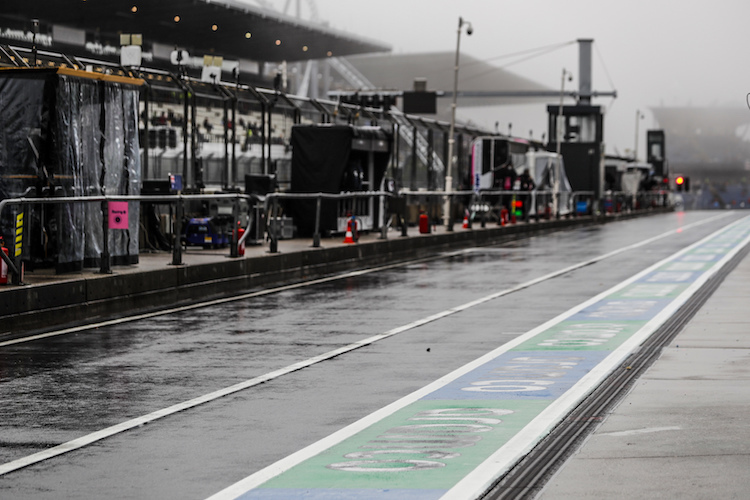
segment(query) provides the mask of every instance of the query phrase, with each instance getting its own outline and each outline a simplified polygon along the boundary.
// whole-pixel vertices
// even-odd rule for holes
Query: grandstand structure
[[[122,34],[138,34],[142,36],[143,66],[151,68],[171,70],[176,65],[172,56],[176,49],[188,53],[181,62],[186,71],[199,74],[205,55],[222,57],[224,73],[235,69],[251,80],[263,80],[264,66],[272,63],[316,60],[353,54],[391,51],[387,44],[333,29],[319,22],[300,19],[263,6],[236,0],[195,0],[187,2],[178,0],[54,0],[30,0],[6,4],[0,13],[0,43],[29,45],[34,42],[40,50],[47,50],[111,62],[119,62]]]
[[[442,97],[438,98],[437,115],[442,118],[448,118],[451,104],[450,91],[453,86],[453,70],[455,63],[455,52],[435,52],[412,54],[357,54],[346,57],[346,61],[354,67],[373,89],[411,90],[416,76],[423,80],[429,89],[442,91]],[[467,54],[461,54],[461,70],[459,76],[459,106],[464,107],[535,103],[546,103],[550,101],[550,94],[559,95],[559,89],[555,90],[502,68],[497,67]],[[333,86],[341,91],[345,89],[345,83],[334,82]],[[511,96],[512,91],[518,91],[517,95]],[[540,96],[533,93],[546,94]]]
[[[291,0],[281,12],[266,1],[212,0],[179,1],[169,0],[88,0],[30,0],[6,6],[0,14],[0,67],[64,67],[144,79],[140,108],[140,140],[143,180],[162,179],[169,174],[182,173],[186,187],[197,189],[238,189],[246,174],[277,174],[282,189],[289,184],[291,126],[301,123],[343,123],[380,126],[398,133],[390,176],[398,180],[401,187],[442,189],[448,142],[447,114],[406,116],[389,103],[350,104],[327,98],[330,89],[395,91],[410,90],[416,77],[428,77],[431,88],[449,89],[453,67],[450,54],[391,55],[387,44],[330,28],[316,17],[313,0],[307,1],[311,19],[301,19],[298,0],[296,17],[288,13]],[[551,91],[537,84],[464,55],[461,88],[481,91],[518,89]],[[457,188],[468,171],[468,145],[473,137],[491,132],[461,123],[457,129]],[[139,35],[141,64],[123,63],[122,49],[136,42],[132,35]],[[460,98],[461,107],[488,100],[484,98]],[[207,80],[207,66],[216,71]]]
[[[339,119],[350,120],[355,113],[313,100],[294,100],[287,97],[287,85],[275,78],[278,69],[296,61],[310,61],[361,52],[388,51],[388,45],[332,29],[319,22],[303,20],[272,9],[263,2],[254,4],[232,0],[161,1],[65,0],[50,2],[32,0],[7,6],[0,13],[0,65],[8,67],[63,67],[142,78],[147,84],[141,98],[140,128],[144,179],[162,178],[169,173],[182,173],[189,185],[200,188],[210,185],[226,187],[242,183],[243,172],[272,172],[275,160],[284,160],[289,156],[285,146],[294,123],[331,121],[333,114]],[[123,35],[139,35],[141,62],[137,65],[124,65],[122,59]],[[204,78],[207,59],[217,71],[210,82]]]
[[[747,185],[747,179],[750,175],[750,114],[746,108],[712,107],[655,107],[651,109],[660,128],[664,129],[668,139],[667,156],[672,172],[690,176],[697,187],[701,182],[711,181],[715,183],[730,182],[740,182]]]

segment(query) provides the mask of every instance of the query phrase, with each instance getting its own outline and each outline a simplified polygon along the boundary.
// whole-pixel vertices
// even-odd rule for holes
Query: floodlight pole
[[[556,131],[556,151],[558,162],[561,160],[561,142],[563,138],[563,130],[564,126],[563,115],[563,110],[564,88],[566,77],[567,76],[569,80],[572,80],[572,75],[564,67],[562,71],[561,83],[559,107],[558,111]],[[559,195],[560,186],[558,173],[556,172],[554,176],[553,187],[553,202],[552,210],[554,214],[558,215]]]
[[[637,164],[638,160],[638,145],[639,125],[639,121],[645,117],[638,109],[636,112],[635,132],[634,155],[634,160]]]
[[[452,173],[453,155],[455,139],[455,125],[457,102],[459,65],[460,45],[461,32],[464,25],[467,25],[467,35],[471,34],[473,30],[470,22],[464,21],[462,17],[459,17],[457,32],[457,43],[455,56],[454,77],[454,81],[452,99],[450,128],[448,142],[448,154],[445,179],[445,194],[452,193]],[[443,221],[448,231],[452,231],[453,229],[451,214],[451,198],[449,194],[445,198],[443,212]]]
[[[562,73],[561,84],[560,97],[557,121],[556,134],[556,151],[557,155],[561,155],[561,142],[563,135],[562,133],[563,129],[563,107],[564,91],[564,87],[566,76],[572,80],[572,75],[563,67]]]

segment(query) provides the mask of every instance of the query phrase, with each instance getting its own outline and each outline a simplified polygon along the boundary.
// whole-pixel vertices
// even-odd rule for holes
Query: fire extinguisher
[[[5,285],[8,281],[8,267],[5,261],[0,257],[0,285]],[[5,247],[4,242],[2,237],[0,237],[0,249],[5,255],[9,255],[9,250]]]
[[[430,224],[428,215],[422,211],[419,216],[419,234],[430,234]]]

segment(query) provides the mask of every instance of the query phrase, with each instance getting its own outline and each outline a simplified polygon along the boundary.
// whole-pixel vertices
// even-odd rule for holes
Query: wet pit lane
[[[662,215],[539,236],[496,247],[473,249],[437,258],[300,288],[0,348],[0,463],[5,464],[99,430],[282,368],[541,277],[595,257],[665,234],[661,239],[555,277],[235,393],[115,435],[82,448],[0,476],[0,498],[203,498],[425,385],[548,320],[737,219],[743,214],[691,212]]]

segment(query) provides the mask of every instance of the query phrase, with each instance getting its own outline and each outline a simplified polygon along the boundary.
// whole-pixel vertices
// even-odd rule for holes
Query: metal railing
[[[244,200],[250,200],[257,197],[240,194],[234,194],[188,195],[176,194],[174,195],[109,195],[87,196],[57,197],[29,197],[11,198],[0,200],[0,217],[7,206],[20,205],[22,208],[26,206],[83,203],[102,203],[102,213],[103,245],[101,257],[100,272],[104,274],[111,274],[111,257],[109,251],[108,233],[109,229],[109,203],[120,201],[176,204],[176,209],[172,265],[182,265],[181,243],[180,239],[182,231],[183,201],[190,200],[209,200],[226,199],[235,200],[233,211],[233,217],[235,224],[233,223],[231,252],[236,258],[237,246],[237,232],[234,228],[239,215],[239,201]],[[22,255],[14,255],[14,260],[0,251],[0,256],[7,264],[14,284],[22,284],[23,267],[22,262]],[[24,194],[29,194],[29,190]]]
[[[528,202],[523,208],[523,217],[528,222],[532,214],[537,221],[542,217],[561,217],[559,202],[557,212],[552,214],[547,208],[567,193],[563,214],[575,216],[584,213],[576,207],[578,202],[587,201],[585,213],[592,213],[594,201],[605,203],[605,214],[607,201],[629,201],[633,205],[622,203],[611,210],[616,211],[668,206],[669,198],[668,191],[640,192],[635,196],[623,193],[607,193],[602,200],[594,200],[594,191],[581,191],[569,193],[536,190],[525,191],[484,190],[479,192],[469,191],[420,191],[402,190],[397,193],[378,191],[330,193],[271,193],[267,195],[248,195],[237,193],[215,194],[131,195],[112,195],[57,197],[26,197],[34,190],[30,188],[20,197],[0,200],[0,219],[7,206],[21,206],[23,213],[26,206],[83,203],[101,203],[103,236],[100,273],[111,273],[111,258],[108,245],[109,217],[109,203],[121,201],[176,205],[171,265],[182,265],[182,226],[184,215],[184,202],[206,200],[233,200],[230,257],[239,257],[238,250],[250,235],[249,226],[240,237],[237,229],[242,201],[247,203],[248,214],[255,209],[255,224],[262,224],[263,234],[268,236],[271,253],[278,253],[280,202],[284,200],[315,200],[316,204],[312,247],[320,247],[321,231],[321,207],[323,200],[379,199],[381,208],[379,225],[374,223],[373,228],[380,227],[381,239],[387,239],[388,219],[394,215],[400,218],[401,236],[407,236],[409,207],[415,204],[420,207],[434,208],[433,213],[437,214],[442,203],[447,198],[450,204],[449,220],[445,222],[447,231],[452,231],[455,223],[453,217],[457,199],[463,198],[464,208],[469,210],[468,227],[471,228],[474,215],[479,214],[481,227],[485,227],[488,217],[495,217],[494,212],[498,211],[498,223],[503,216],[499,211],[506,201],[521,198]],[[14,284],[22,284],[23,268],[22,259],[23,255],[14,253],[12,257],[0,251],[0,257],[7,265]],[[391,199],[402,199],[401,214],[387,208],[386,200]],[[513,207],[505,207],[510,214]],[[353,213],[355,217],[365,215]],[[262,205],[263,213],[258,212]]]
[[[663,190],[657,190],[655,191],[640,191],[636,193],[630,193],[622,191],[614,191],[606,192],[602,199],[603,204],[602,211],[606,213],[612,213],[661,207],[666,207],[670,205],[669,191]]]
[[[441,191],[419,191],[403,190],[398,193],[406,199],[424,197],[431,201],[427,204],[432,206],[443,201],[448,198],[450,203],[449,220],[445,222],[447,231],[453,231],[453,208],[455,204],[455,198],[468,198],[468,208],[477,208],[469,212],[473,214],[478,213],[482,228],[486,226],[487,218],[494,210],[498,210],[498,221],[501,216],[502,207],[506,209],[509,216],[513,215],[514,209],[513,205],[515,201],[528,201],[522,208],[524,220],[529,221],[533,214],[537,221],[543,216],[539,211],[548,201],[559,200],[563,193],[544,190],[521,191],[515,190],[482,190],[478,192],[468,190],[447,192]],[[473,217],[468,217],[469,228],[471,228]],[[555,217],[560,218],[559,203]],[[506,201],[509,206],[504,206]]]
[[[374,199],[378,198],[382,199],[393,197],[394,193],[383,191],[362,191],[360,192],[344,192],[336,194],[330,193],[272,193],[265,196],[264,205],[266,216],[266,225],[270,241],[270,253],[278,253],[279,224],[268,224],[272,216],[278,220],[279,214],[278,200],[316,200],[316,210],[313,237],[313,247],[320,247],[320,224],[322,200]],[[386,219],[388,211],[382,209],[381,217],[383,218],[381,228],[381,235],[383,239],[387,238],[387,228]],[[247,232],[239,242],[243,244]]]

